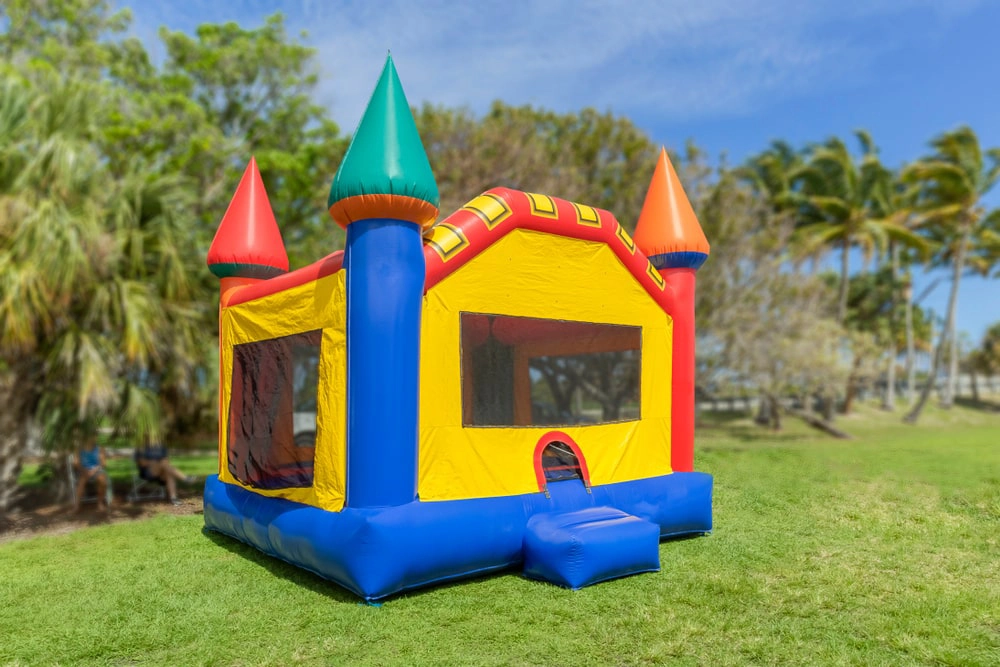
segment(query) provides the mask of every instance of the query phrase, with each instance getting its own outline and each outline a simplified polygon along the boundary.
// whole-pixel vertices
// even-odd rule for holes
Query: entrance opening
[[[542,451],[542,469],[546,483],[574,479],[584,480],[578,457],[567,444],[559,441],[555,441],[548,444]]]
[[[539,439],[534,451],[534,467],[539,490],[548,494],[547,487],[548,483],[578,479],[589,492],[591,484],[586,461],[577,443],[566,433],[559,431],[551,431]]]

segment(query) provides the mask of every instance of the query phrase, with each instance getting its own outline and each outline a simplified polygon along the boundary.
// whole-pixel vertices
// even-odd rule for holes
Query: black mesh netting
[[[641,327],[468,313],[461,313],[463,407],[463,424],[467,426],[517,426],[564,425],[626,421],[639,418]]]
[[[235,478],[250,487],[266,489],[312,486],[316,428],[318,369],[322,331],[315,331],[234,346],[228,446],[228,468]]]

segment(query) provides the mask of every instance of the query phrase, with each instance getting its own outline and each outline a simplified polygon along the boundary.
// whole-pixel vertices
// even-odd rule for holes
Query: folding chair
[[[158,478],[144,477],[140,468],[136,462],[132,475],[132,487],[127,496],[128,503],[134,503],[140,500],[162,499],[166,498],[166,487],[164,482]]]
[[[76,460],[75,455],[71,454],[67,456],[67,466],[70,489],[73,495],[74,503],[77,502],[76,497],[76,492],[78,480],[76,468]],[[97,483],[92,477],[86,484],[83,497],[79,499],[79,504],[97,503],[99,499],[97,492]],[[107,507],[110,507],[113,499],[113,492],[111,479],[106,470],[104,472],[106,481],[105,490],[105,502]]]

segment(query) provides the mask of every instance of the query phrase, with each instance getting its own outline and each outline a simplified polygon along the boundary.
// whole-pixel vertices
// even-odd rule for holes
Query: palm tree
[[[768,149],[750,158],[733,172],[738,179],[749,186],[752,192],[761,197],[775,217],[773,224],[781,225],[790,220],[794,223],[798,222],[801,201],[796,189],[795,176],[802,167],[803,161],[802,154],[783,141],[777,140],[772,142]],[[799,262],[808,257],[813,258],[813,270],[818,266],[818,256],[808,251],[803,252],[801,248],[791,243],[788,249],[788,257],[798,269]]]
[[[966,362],[971,376],[974,401],[979,402],[980,398],[978,390],[977,373],[991,378],[1000,372],[1000,322],[994,324],[987,330],[979,347],[969,353]]]
[[[915,354],[916,350],[914,334],[913,311],[913,289],[911,272],[908,270],[903,281],[903,297],[905,305],[904,317],[905,339],[906,354],[905,358],[906,384],[906,399],[908,403],[912,403],[914,395],[916,364]]]
[[[895,240],[910,245],[919,243],[918,237],[904,224],[905,216],[886,213],[891,206],[892,174],[880,163],[873,140],[865,130],[856,133],[862,152],[861,159],[856,161],[843,141],[835,137],[810,150],[807,162],[793,174],[800,210],[801,222],[796,231],[796,236],[804,249],[819,253],[832,246],[840,249],[840,272],[836,318],[841,325],[847,325],[847,318],[850,272],[850,250],[856,246],[862,250],[866,266],[875,256],[882,256],[891,241]],[[842,410],[848,412],[856,389],[858,371],[863,360],[861,353],[855,355]]]
[[[182,227],[185,193],[180,183],[156,176],[146,165],[136,164],[120,179],[109,174],[95,140],[102,84],[74,82],[53,76],[35,86],[27,80],[9,79],[0,83],[0,91],[12,94],[17,103],[0,103],[0,277],[0,398],[5,404],[0,430],[5,438],[0,449],[0,512],[7,510],[12,500],[30,424],[41,425],[46,446],[53,449],[71,449],[94,436],[98,425],[108,418],[139,434],[160,428],[159,386],[169,373],[184,375],[197,362],[198,299],[187,277],[196,253],[183,250],[191,235]]]
[[[32,99],[27,88],[18,78],[6,77],[0,80],[0,240],[6,240],[8,231],[25,211],[24,202],[16,194],[14,184],[26,161],[22,144],[24,127],[28,119]],[[24,449],[27,433],[14,427],[18,417],[30,409],[29,402],[19,388],[18,378],[4,354],[0,359],[0,402],[5,406],[0,412],[0,516],[12,501],[15,482],[20,471],[20,454]],[[18,296],[8,288],[9,276],[4,254],[0,258],[0,308]]]
[[[923,388],[916,404],[903,420],[909,423],[916,422],[929,396],[940,368],[944,350],[955,337],[955,321],[960,281],[967,267],[967,261],[974,242],[995,219],[995,212],[987,215],[980,199],[991,190],[1000,176],[1000,149],[991,149],[984,152],[974,131],[964,126],[932,139],[933,154],[909,166],[904,172],[904,179],[918,187],[917,208],[929,233],[939,244],[936,263],[951,266],[952,283],[942,340],[934,355],[929,380]]]
[[[802,166],[802,155],[784,141],[774,141],[768,149],[748,159],[743,166],[735,170],[740,179],[749,184],[758,193],[765,197],[774,212],[781,212],[794,208],[798,203],[794,193],[794,175]]]
[[[983,221],[974,232],[967,262],[972,272],[983,277],[1000,277],[1000,209],[995,209],[984,217]]]
[[[893,286],[888,321],[889,335],[887,339],[888,343],[887,387],[883,399],[883,409],[892,412],[895,408],[896,367],[899,353],[899,333],[898,328],[899,300],[902,299],[904,306],[905,336],[903,342],[907,350],[906,363],[908,383],[912,375],[914,349],[912,311],[912,288],[908,274],[901,279],[901,264],[905,258],[909,264],[916,256],[925,257],[929,247],[925,240],[915,234],[907,235],[889,235],[887,254],[890,264],[890,280]],[[871,195],[872,211],[882,223],[889,222],[912,231],[918,222],[913,213],[914,188],[906,186],[895,173],[887,169],[876,167],[877,173]]]
[[[849,256],[851,248],[860,247],[867,264],[876,253],[881,254],[893,238],[912,245],[920,242],[914,233],[907,228],[900,216],[881,215],[875,204],[877,193],[891,182],[891,174],[879,161],[876,148],[869,134],[862,130],[855,132],[862,150],[861,160],[857,163],[842,140],[833,138],[811,150],[807,163],[794,173],[793,179],[799,186],[799,200],[803,207],[803,221],[796,235],[808,248],[821,249],[833,246],[840,249],[841,256],[840,277],[836,315],[837,321],[843,323],[846,317],[850,269]]]

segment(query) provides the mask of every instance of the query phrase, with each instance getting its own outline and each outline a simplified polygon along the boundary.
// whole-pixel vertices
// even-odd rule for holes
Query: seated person
[[[147,443],[144,447],[136,449],[135,458],[141,478],[148,481],[155,481],[165,484],[170,502],[175,505],[179,505],[180,501],[177,497],[177,481],[188,483],[194,483],[193,477],[186,476],[169,462],[167,448],[160,443]]]
[[[75,510],[80,510],[86,486],[89,481],[94,481],[97,488],[97,501],[99,510],[107,510],[106,494],[108,479],[105,469],[106,464],[104,450],[93,441],[89,446],[81,448],[77,453],[74,464],[77,471],[78,482],[75,492]]]

